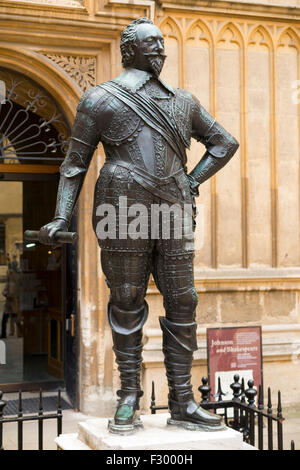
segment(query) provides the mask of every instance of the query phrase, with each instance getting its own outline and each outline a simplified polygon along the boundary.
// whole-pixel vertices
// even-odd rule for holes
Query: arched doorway
[[[1,366],[0,384],[3,390],[31,389],[41,386],[45,388],[53,388],[66,382],[65,364],[74,361],[74,341],[70,341],[71,330],[66,334],[66,325],[70,325],[69,319],[75,315],[76,303],[74,296],[76,289],[76,254],[73,248],[47,247],[37,243],[28,243],[23,238],[24,231],[28,229],[36,230],[53,218],[59,175],[59,167],[65,156],[67,150],[70,126],[61,108],[44,88],[27,76],[7,68],[0,67],[0,218],[2,225],[2,252],[0,258],[0,309],[2,341],[6,343],[6,364]],[[70,386],[70,391],[74,398],[76,386],[73,382]],[[72,377],[77,374],[69,368],[67,374]],[[71,359],[66,361],[69,354]]]
[[[0,67],[0,136],[0,163],[29,163],[43,165],[55,165],[60,164],[65,156],[70,129],[63,112],[48,93],[41,87],[30,79],[20,74]]]

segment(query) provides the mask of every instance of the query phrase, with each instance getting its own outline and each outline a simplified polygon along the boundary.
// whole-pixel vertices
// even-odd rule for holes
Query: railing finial
[[[234,377],[234,381],[230,386],[233,392],[233,401],[240,401],[239,396],[240,398],[241,392],[242,385],[239,382],[240,376],[237,374],[235,374]]]
[[[255,398],[257,394],[257,390],[254,387],[254,382],[251,378],[248,382],[248,387],[249,387],[246,391],[245,389],[245,394],[247,398],[248,402],[248,406],[252,408],[255,407]]]
[[[208,402],[210,398],[211,387],[208,384],[208,378],[204,376],[203,378],[202,376],[202,385],[198,387],[198,389],[201,394],[201,403],[204,404],[208,403]]]

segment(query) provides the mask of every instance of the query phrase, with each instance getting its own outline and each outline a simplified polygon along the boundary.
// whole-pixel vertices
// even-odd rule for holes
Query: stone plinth
[[[73,450],[77,448],[81,450],[192,450],[254,450],[254,447],[244,444],[242,434],[229,428],[221,431],[206,432],[202,431],[190,431],[180,428],[167,426],[166,422],[170,414],[164,413],[153,415],[145,415],[141,417],[144,428],[131,435],[123,436],[111,434],[107,428],[108,418],[101,418],[89,419],[78,424],[78,434],[61,435],[55,441],[60,449],[65,450]]]

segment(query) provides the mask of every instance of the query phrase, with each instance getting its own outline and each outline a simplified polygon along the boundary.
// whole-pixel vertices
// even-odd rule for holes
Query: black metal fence
[[[201,406],[205,409],[220,414],[223,418],[226,425],[242,433],[244,442],[256,447],[260,450],[264,450],[265,446],[265,441],[267,441],[267,450],[273,450],[277,443],[277,450],[283,450],[283,423],[284,419],[282,415],[281,394],[279,390],[278,397],[277,407],[274,414],[271,399],[271,391],[269,386],[268,391],[268,399],[267,408],[265,409],[264,404],[263,389],[260,384],[258,392],[254,387],[254,380],[249,380],[247,384],[249,388],[245,388],[244,379],[239,382],[240,378],[238,374],[234,374],[234,381],[230,386],[233,393],[232,399],[226,400],[222,399],[225,395],[222,390],[220,378],[218,380],[218,384],[217,393],[212,397],[216,400],[211,400],[211,390],[206,377],[202,377],[202,385],[198,387],[201,397]],[[151,413],[154,414],[159,410],[167,410],[168,406],[157,406],[156,403],[154,382],[152,382],[151,408]],[[295,445],[293,440],[291,443],[291,450],[295,450]],[[255,402],[257,398],[257,407]]]
[[[23,411],[22,396],[22,392],[19,392],[18,408],[18,412],[16,416],[4,416],[5,406],[8,404],[2,398],[3,394],[0,390],[0,450],[4,450],[3,443],[3,435],[4,425],[8,423],[17,423],[18,445],[18,450],[23,450],[23,423],[30,421],[37,421],[38,431],[38,450],[43,450],[43,442],[44,420],[55,419],[57,420],[57,435],[62,434],[62,414],[61,391],[58,389],[57,402],[57,409],[55,413],[44,413],[42,392],[40,389],[39,396],[39,402],[38,409],[36,414],[25,414]]]
[[[205,409],[216,412],[222,416],[226,425],[242,433],[244,442],[256,447],[260,450],[264,450],[265,440],[267,441],[267,450],[274,450],[274,440],[277,445],[277,450],[283,450],[283,423],[284,419],[282,415],[281,394],[279,390],[278,397],[277,407],[274,414],[271,399],[271,391],[268,387],[268,397],[267,408],[264,407],[263,388],[259,385],[258,398],[253,379],[248,381],[248,388],[245,389],[244,379],[239,382],[240,378],[238,374],[234,374],[233,382],[230,386],[234,396],[229,400],[223,400],[224,394],[222,390],[220,378],[218,380],[218,384],[217,393],[212,397],[216,400],[211,400],[211,390],[206,377],[202,377],[202,385],[198,387],[201,397],[201,406]],[[57,402],[57,410],[53,413],[44,413],[42,392],[40,389],[39,396],[39,404],[37,414],[26,414],[23,412],[22,397],[22,392],[19,392],[18,409],[16,416],[4,416],[4,411],[7,404],[2,398],[3,394],[0,390],[0,450],[4,450],[3,445],[3,429],[5,424],[14,422],[17,423],[18,445],[18,450],[23,450],[23,423],[29,421],[37,421],[38,429],[38,450],[43,450],[43,428],[45,420],[53,419],[57,419],[57,435],[62,434],[62,408],[61,391],[58,389]],[[168,410],[167,406],[156,406],[155,389],[154,382],[152,382],[151,408],[151,413],[154,414],[159,410]],[[291,441],[291,450],[295,450],[295,446],[294,441]],[[266,430],[266,439],[263,431]],[[257,407],[255,403],[257,397]]]

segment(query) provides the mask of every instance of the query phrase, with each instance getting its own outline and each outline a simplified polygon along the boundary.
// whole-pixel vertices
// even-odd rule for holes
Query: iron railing
[[[248,380],[248,388],[245,390],[244,379],[239,383],[239,374],[234,374],[234,381],[230,386],[233,392],[233,397],[229,400],[223,400],[224,394],[222,390],[220,378],[218,380],[218,386],[217,393],[212,397],[217,400],[211,400],[211,389],[208,384],[208,378],[202,377],[202,384],[198,389],[201,395],[201,406],[205,409],[212,411],[221,415],[226,425],[242,433],[244,442],[256,447],[260,450],[264,450],[264,440],[265,442],[264,430],[267,430],[267,450],[274,450],[274,428],[276,425],[277,443],[277,450],[283,450],[283,423],[284,419],[282,415],[281,395],[278,391],[278,400],[275,415],[273,411],[271,399],[271,391],[268,387],[268,398],[267,409],[264,408],[263,393],[263,389],[261,385],[259,386],[257,407],[255,403],[257,393],[253,380]],[[22,395],[19,391],[18,412],[16,416],[4,416],[4,410],[7,403],[2,399],[3,394],[0,390],[0,450],[4,450],[3,445],[3,430],[5,423],[17,422],[18,444],[18,450],[23,450],[23,423],[29,421],[38,421],[38,450],[43,450],[43,426],[45,420],[53,419],[57,419],[57,435],[62,434],[62,412],[61,391],[58,389],[57,404],[57,410],[53,413],[45,413],[43,407],[43,399],[42,392],[40,389],[39,396],[39,408],[36,414],[23,414]],[[167,406],[156,405],[155,388],[154,382],[152,382],[152,389],[150,410],[153,415],[159,410],[168,410]],[[291,450],[295,450],[295,443],[291,440]]]
[[[228,400],[223,399],[224,394],[222,390],[220,377],[218,381],[217,393],[212,397],[216,400],[211,400],[211,390],[206,377],[202,377],[202,385],[198,387],[201,397],[201,405],[204,409],[209,410],[222,416],[226,425],[243,434],[243,441],[263,451],[265,442],[267,440],[267,449],[274,450],[274,428],[276,425],[277,443],[277,450],[283,450],[283,423],[284,419],[282,415],[281,394],[279,390],[278,395],[277,409],[274,414],[271,399],[271,390],[269,386],[268,391],[268,398],[267,409],[264,408],[263,389],[260,384],[257,397],[257,391],[254,387],[254,380],[248,380],[248,389],[245,389],[244,379],[239,382],[240,378],[238,374],[234,374],[234,381],[230,386],[234,395]],[[159,410],[168,410],[168,406],[156,406],[155,387],[154,382],[152,382],[152,389],[150,410],[153,415]],[[291,441],[291,450],[295,450],[295,446],[294,441]],[[264,433],[265,429],[267,432],[267,439]],[[258,397],[257,405],[254,403]]]
[[[4,416],[4,411],[7,404],[2,398],[3,394],[0,390],[0,450],[4,450],[3,443],[3,429],[5,424],[14,422],[17,423],[18,445],[18,450],[23,450],[23,423],[30,421],[37,421],[38,427],[38,450],[43,450],[44,420],[55,419],[57,420],[57,435],[62,434],[62,412],[61,391],[58,389],[57,404],[57,410],[53,413],[45,413],[43,407],[43,401],[42,390],[39,391],[39,404],[37,414],[26,414],[23,412],[22,397],[22,392],[19,392],[18,407],[18,412],[16,416]]]

